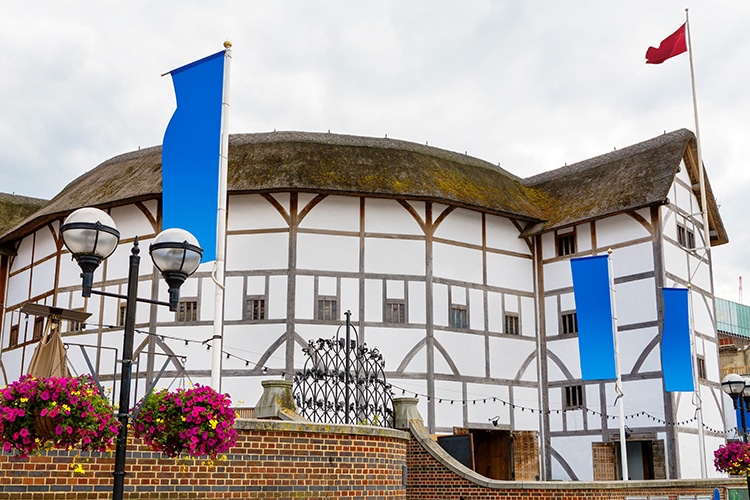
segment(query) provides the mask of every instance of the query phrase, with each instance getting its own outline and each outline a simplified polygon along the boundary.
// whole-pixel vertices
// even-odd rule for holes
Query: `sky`
[[[161,74],[222,49],[224,40],[232,41],[230,133],[294,130],[396,138],[468,154],[497,164],[522,178],[640,142],[682,127],[695,131],[688,54],[683,54],[658,65],[645,65],[644,52],[684,24],[686,7],[689,11],[703,158],[731,243],[713,249],[715,295],[738,301],[740,276],[750,281],[750,261],[745,254],[750,242],[750,175],[744,149],[750,134],[750,34],[750,3],[745,0],[684,1],[620,0],[449,1],[445,0],[309,1],[132,1],[124,2],[38,0],[34,2],[5,2],[0,9],[0,192],[50,199],[77,177],[115,155],[160,143],[175,105],[171,79]]]

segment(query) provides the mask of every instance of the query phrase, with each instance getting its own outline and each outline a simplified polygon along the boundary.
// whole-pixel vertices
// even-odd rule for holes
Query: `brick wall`
[[[188,460],[166,459],[137,442],[129,444],[124,498],[136,500],[176,499],[273,498],[336,498],[340,497],[406,499],[403,471],[408,434],[400,431],[370,427],[253,420],[238,420],[237,425],[239,434],[237,446],[232,449],[226,461],[208,466]],[[111,498],[114,458],[83,454],[85,475],[75,475],[71,468],[73,454],[62,451],[53,451],[45,455],[18,461],[7,454],[0,454],[0,498],[10,500],[87,500]]]

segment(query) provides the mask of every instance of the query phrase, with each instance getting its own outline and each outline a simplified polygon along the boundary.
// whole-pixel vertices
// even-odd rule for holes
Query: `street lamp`
[[[113,499],[119,500],[123,498],[130,397],[130,389],[132,374],[132,356],[137,302],[168,306],[171,311],[176,311],[179,299],[179,288],[186,278],[195,272],[200,263],[202,251],[195,236],[181,229],[168,229],[159,234],[150,246],[150,252],[154,265],[158,268],[169,287],[169,303],[137,297],[140,252],[137,235],[134,240],[129,261],[129,270],[126,296],[109,292],[92,289],[94,272],[102,261],[113,253],[119,242],[120,235],[112,218],[100,209],[87,207],[75,211],[66,218],[60,229],[63,241],[82,271],[82,296],[89,297],[93,294],[125,299],[126,307],[124,330],[122,367],[118,418],[121,424],[116,442]]]
[[[735,410],[740,410],[741,422],[741,440],[746,443],[747,440],[747,432],[745,410],[745,405],[743,399],[747,386],[745,378],[737,374],[728,374],[721,380],[721,389],[732,398]]]

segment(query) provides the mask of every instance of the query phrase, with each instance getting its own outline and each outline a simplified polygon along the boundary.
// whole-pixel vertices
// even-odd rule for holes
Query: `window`
[[[678,242],[680,246],[689,249],[695,249],[695,237],[694,232],[681,225],[677,224],[677,230]]]
[[[505,314],[504,319],[504,333],[512,335],[520,335],[519,320],[519,316],[515,314]]]
[[[317,319],[323,321],[338,321],[337,304],[337,298],[327,297],[329,298],[318,298]]]
[[[181,300],[178,304],[178,308],[176,312],[176,322],[196,322],[198,319],[197,311],[198,305],[197,300],[193,299],[189,300]]]
[[[450,327],[461,329],[468,329],[468,322],[467,309],[465,306],[453,305],[452,304],[450,312]]]
[[[705,358],[702,356],[698,356],[696,360],[697,361],[696,366],[697,375],[699,379],[706,379],[706,371]]]
[[[124,304],[120,304],[119,308],[118,321],[117,325],[120,326],[124,326],[126,318],[127,308],[126,304],[122,303]]]
[[[578,333],[577,316],[577,312],[568,312],[562,314],[561,317],[562,326],[561,330],[562,334],[568,335],[569,334],[574,334]]]
[[[79,332],[85,330],[86,326],[85,322],[74,321],[72,320],[68,320],[68,332]],[[77,308],[79,309],[74,309],[74,311],[84,312],[84,308]]]
[[[37,340],[42,338],[44,331],[44,317],[40,316],[35,317],[33,333],[33,340]]]
[[[571,386],[564,387],[564,403],[563,410],[572,410],[579,409],[584,407],[582,385],[577,385]]]
[[[387,300],[385,306],[384,322],[389,323],[406,323],[406,315],[405,304],[403,301],[399,301]]]
[[[266,318],[265,311],[265,298],[247,298],[245,305],[245,319],[252,320],[262,320]]]
[[[561,234],[563,235],[557,235],[556,239],[557,255],[560,256],[564,256],[573,254],[576,252],[575,243],[575,233],[571,232],[572,233]]]
[[[12,325],[10,329],[9,346],[10,348],[14,347],[18,345],[19,329],[19,325]]]

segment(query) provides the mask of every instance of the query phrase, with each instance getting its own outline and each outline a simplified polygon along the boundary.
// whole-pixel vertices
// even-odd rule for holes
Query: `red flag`
[[[687,51],[686,38],[685,34],[686,24],[684,24],[672,34],[662,41],[658,48],[653,47],[649,47],[646,53],[646,63],[655,64],[660,64],[670,58]]]

